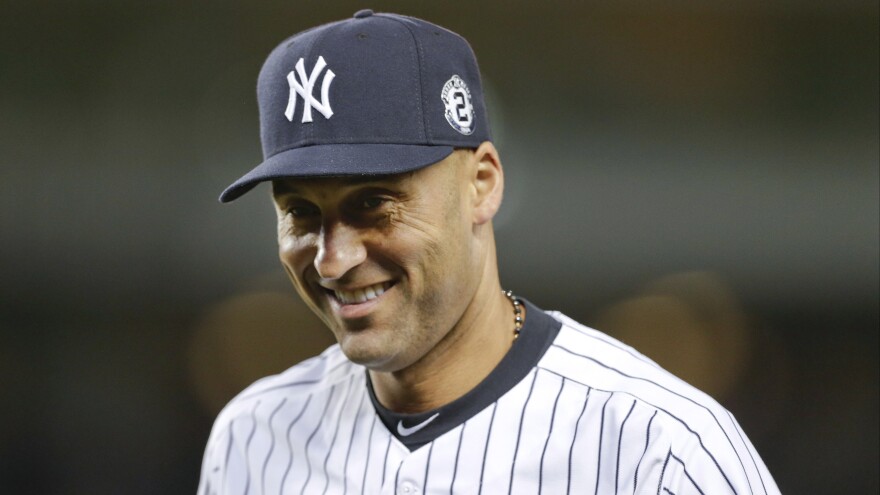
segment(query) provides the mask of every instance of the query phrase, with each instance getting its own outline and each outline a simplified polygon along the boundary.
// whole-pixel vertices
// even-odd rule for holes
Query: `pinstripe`
[[[615,368],[605,364],[592,357],[580,354],[555,343],[551,345],[563,350],[571,354],[588,360],[628,378],[649,383],[671,394],[686,400],[708,412],[727,439],[741,465],[744,474],[746,472],[742,460],[735,448],[727,432],[721,425],[719,421],[712,411],[707,407],[697,402],[690,398],[673,391],[648,379],[629,375]],[[700,438],[700,443],[728,484],[732,490],[736,493],[735,489],[724,471],[721,467],[717,460],[705,447]],[[695,435],[696,433],[688,427]]]
[[[395,482],[394,480],[395,492],[398,485],[399,481],[399,475],[403,464],[402,462],[398,464],[395,474]]]
[[[646,357],[634,351],[626,346],[620,345],[614,342],[589,333],[580,328],[573,326],[565,325],[565,327],[571,329],[585,337],[596,340],[616,349],[626,353],[640,362],[647,364],[659,369],[663,369],[659,365]]]
[[[224,460],[223,472],[224,474],[221,485],[221,493],[225,492],[226,473],[228,473],[228,467],[233,443],[234,439],[234,428],[235,420],[231,420],[229,426],[229,440],[228,442]]]
[[[647,451],[650,441],[650,432],[652,423],[657,413],[656,409],[654,413],[651,417],[647,426],[645,448],[637,464],[635,469],[634,480],[634,495],[638,484],[638,471],[645,454]]]
[[[249,393],[246,393],[237,398],[239,401],[252,398],[261,395],[265,393],[282,389],[319,383],[327,376],[328,376],[341,366],[350,364],[350,362],[343,360],[338,363],[328,370],[322,373],[321,378],[306,380],[300,380],[288,383],[284,383],[276,385],[263,389],[255,390]],[[323,355],[315,358],[323,360],[328,357]]]
[[[381,485],[384,487],[385,476],[387,471],[387,465],[392,437],[389,433],[389,435],[385,453],[382,472]]]
[[[244,457],[246,463],[249,456],[249,448],[254,435],[256,430],[256,417],[255,413],[260,404],[258,399],[251,411],[251,429],[248,435],[247,439],[245,443],[245,448]],[[246,472],[246,479],[244,493],[247,495],[249,491],[251,479],[250,474],[249,468]]]
[[[575,430],[572,439],[569,451],[568,464],[568,476],[566,493],[570,493],[571,489],[571,477],[572,465],[573,451],[579,429],[580,422],[585,412],[590,396],[591,388],[587,386],[587,394],[584,400],[583,406],[575,425]]]
[[[667,455],[662,468],[660,477],[658,482],[658,486],[657,493],[659,495],[661,491],[661,489],[665,475],[665,473],[671,453],[671,448]],[[668,492],[670,491],[666,490]]]
[[[320,429],[321,422],[319,421],[315,428],[309,436],[305,444],[304,453],[306,459],[307,469],[307,475],[302,486],[302,491],[304,493],[310,479],[311,475],[311,461],[308,454],[309,446],[314,437]],[[333,385],[328,394],[328,398],[321,413],[318,417],[321,418],[325,417],[327,411],[336,389],[336,385]]]
[[[670,449],[670,454],[672,458],[673,458],[681,464],[684,470],[686,476],[701,495],[704,495],[704,493],[697,483],[692,478],[687,470],[687,467],[683,460],[672,454]]]
[[[557,407],[561,395],[565,385],[565,380],[561,380],[561,384],[553,405],[548,433],[545,437],[544,445],[541,456],[539,466],[539,479],[538,481],[539,495],[542,490],[543,481],[544,459],[553,429]]]
[[[453,469],[452,478],[450,485],[450,495],[452,495],[454,486],[456,479],[459,458],[463,436],[464,430],[468,422],[465,422],[461,427],[458,442]]]
[[[748,452],[762,485],[762,488],[765,494],[767,493],[766,487],[762,476],[761,471],[758,467],[751,450],[748,446],[744,437],[743,433],[740,428],[737,422],[733,417],[730,411],[726,411],[730,420],[747,451]],[[750,491],[752,491],[751,484],[749,479],[747,476],[747,480],[749,483]]]
[[[422,486],[422,490],[427,493],[428,479],[430,466],[434,442],[431,442],[428,453],[428,457],[426,463],[425,474]]]
[[[319,378],[320,379],[302,380],[284,384],[276,385],[265,389],[257,390],[242,396],[240,400],[247,400],[264,394],[270,392],[282,389],[315,384],[320,382],[323,380]]]
[[[331,349],[310,364],[259,381],[234,399],[218,419],[206,455],[199,495],[236,494],[241,495],[309,493],[340,494],[371,494],[383,489],[395,493],[398,483],[419,482],[418,493],[503,493],[500,488],[507,478],[508,493],[537,484],[536,493],[585,491],[595,470],[594,493],[610,493],[614,474],[614,494],[622,494],[628,480],[633,482],[632,494],[645,492],[660,474],[657,493],[727,493],[725,486],[735,495],[763,486],[763,495],[779,494],[759,457],[731,413],[688,385],[673,378],[634,350],[596,331],[565,325],[543,323],[549,333],[541,346],[530,340],[536,350],[528,361],[517,356],[518,373],[497,373],[468,400],[449,407],[456,414],[426,430],[419,439],[395,444],[395,453],[390,452],[397,417],[381,408],[370,389],[362,389],[365,369],[346,360],[338,350]],[[602,405],[589,403],[594,390],[607,395]],[[553,487],[562,484],[561,469],[567,469],[566,489]],[[597,379],[610,390],[587,386]],[[556,394],[551,404],[553,377],[558,377]],[[569,442],[567,466],[564,457],[566,438]],[[636,458],[637,445],[643,441],[643,452]],[[540,388],[536,382],[541,371],[545,371]],[[688,453],[679,459],[671,450]],[[517,409],[521,413],[513,437]],[[683,452],[679,442],[687,442],[688,450]],[[429,442],[428,452],[416,452]],[[470,421],[479,413],[479,425]],[[629,418],[635,422],[626,434]],[[747,477],[742,481],[738,464]],[[523,378],[531,373],[531,384]],[[637,404],[641,411],[633,417]]]
[[[598,494],[598,489],[600,478],[601,469],[602,445],[602,441],[604,434],[604,427],[605,413],[607,405],[614,393],[613,392],[608,395],[604,404],[603,405],[600,423],[600,433],[598,441],[597,469],[596,470],[596,481],[595,494]]]
[[[352,430],[349,436],[349,443],[346,454],[343,471],[344,475],[343,480],[343,495],[347,492],[348,472],[348,463],[351,452],[354,439],[360,415],[363,405],[366,401],[366,395],[363,395],[354,418]]]
[[[537,369],[532,374],[532,380],[526,400],[521,410],[521,414],[515,447],[513,461],[511,465],[508,495],[512,493],[513,481],[516,463],[518,455],[525,413],[531,398],[537,378]]]
[[[495,413],[497,409],[497,401],[493,403],[493,407],[488,430],[485,443],[483,455],[482,465],[480,473],[480,479],[479,486],[478,495],[482,493],[483,481],[484,474],[487,456],[489,442],[491,437],[492,428],[494,421]]]
[[[268,462],[274,450],[275,444],[275,436],[273,433],[270,437],[270,446],[263,463],[261,470],[261,493],[265,493],[265,479]],[[288,398],[284,397],[271,413],[268,419],[268,424],[270,432],[272,431],[272,422],[276,414],[283,406],[286,402]]]
[[[368,470],[372,448],[371,449],[373,431],[378,420],[378,416],[374,416],[373,421],[371,425],[370,432],[367,439],[367,457],[365,463],[362,484],[362,495],[366,494],[365,493],[366,481],[366,477]]]
[[[614,391],[598,389],[594,389],[601,392],[620,393],[628,395],[658,410],[663,412],[668,416],[678,422],[688,430],[692,434],[696,437],[702,449],[707,455],[712,460],[719,472],[728,484],[735,495],[737,492],[721,468],[718,462],[704,444],[700,435],[688,425],[685,421],[669,412],[669,411],[655,404],[629,392]],[[570,380],[572,381],[586,386],[587,385],[575,380]],[[553,373],[554,372],[545,368],[540,368]]]
[[[338,435],[339,429],[343,421],[338,420],[334,429],[334,433],[329,446],[328,446],[322,469],[325,476],[325,485],[322,494],[325,494],[329,485],[330,476],[327,470],[327,465]],[[350,395],[354,389],[349,382],[349,388],[341,400],[342,407],[344,408],[348,401]],[[349,381],[350,382],[354,381],[354,374]],[[343,471],[343,478],[345,474]],[[356,424],[356,417],[355,422]]]
[[[618,490],[618,486],[620,467],[620,453],[622,446],[622,441],[625,423],[629,418],[636,404],[636,400],[633,400],[632,406],[621,424],[619,433],[617,455],[617,460],[615,478],[615,495]]]
[[[288,450],[290,454],[289,460],[279,488],[279,494],[283,495],[283,491],[286,479],[292,467],[294,451],[291,443],[290,434],[294,425],[299,421],[308,407],[312,397],[310,394],[306,399],[306,401],[299,413],[291,422],[288,426],[285,437],[286,437],[287,441]]]

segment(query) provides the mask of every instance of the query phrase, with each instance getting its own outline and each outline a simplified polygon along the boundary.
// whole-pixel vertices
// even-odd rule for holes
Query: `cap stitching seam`
[[[427,145],[433,136],[428,120],[426,117],[424,106],[424,97],[422,83],[422,61],[424,57],[422,47],[417,37],[407,24],[401,20],[391,16],[385,15],[379,15],[379,16],[399,23],[411,36],[416,47],[416,60],[418,80],[417,82],[418,94],[418,106],[421,119],[423,123],[423,137]]]

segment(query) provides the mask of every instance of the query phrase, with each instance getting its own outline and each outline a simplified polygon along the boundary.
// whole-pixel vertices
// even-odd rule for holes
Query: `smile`
[[[339,301],[343,304],[358,304],[367,302],[377,298],[380,296],[393,285],[392,282],[383,282],[366,287],[350,291],[344,290],[333,290],[332,292]]]

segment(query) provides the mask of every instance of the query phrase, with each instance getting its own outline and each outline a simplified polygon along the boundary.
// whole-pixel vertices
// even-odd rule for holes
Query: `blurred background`
[[[880,156],[878,141],[878,2],[871,0],[538,2],[300,1],[197,1],[0,0],[0,487],[2,494],[188,494],[196,491],[202,452],[215,414],[236,392],[260,376],[279,371],[330,344],[330,336],[299,302],[277,263],[273,214],[265,185],[230,206],[217,204],[218,192],[260,160],[255,78],[265,56],[282,38],[312,25],[346,17],[364,7],[425,17],[469,38],[482,66],[495,136],[507,173],[507,198],[496,222],[503,284],[546,309],[556,309],[626,341],[705,390],[736,414],[785,494],[878,493],[878,203]]]

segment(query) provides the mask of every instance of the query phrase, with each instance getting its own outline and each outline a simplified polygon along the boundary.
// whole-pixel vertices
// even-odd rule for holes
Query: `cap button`
[[[373,15],[374,14],[373,10],[369,9],[364,9],[359,11],[354,14],[354,18],[358,18],[359,19],[369,17]]]

